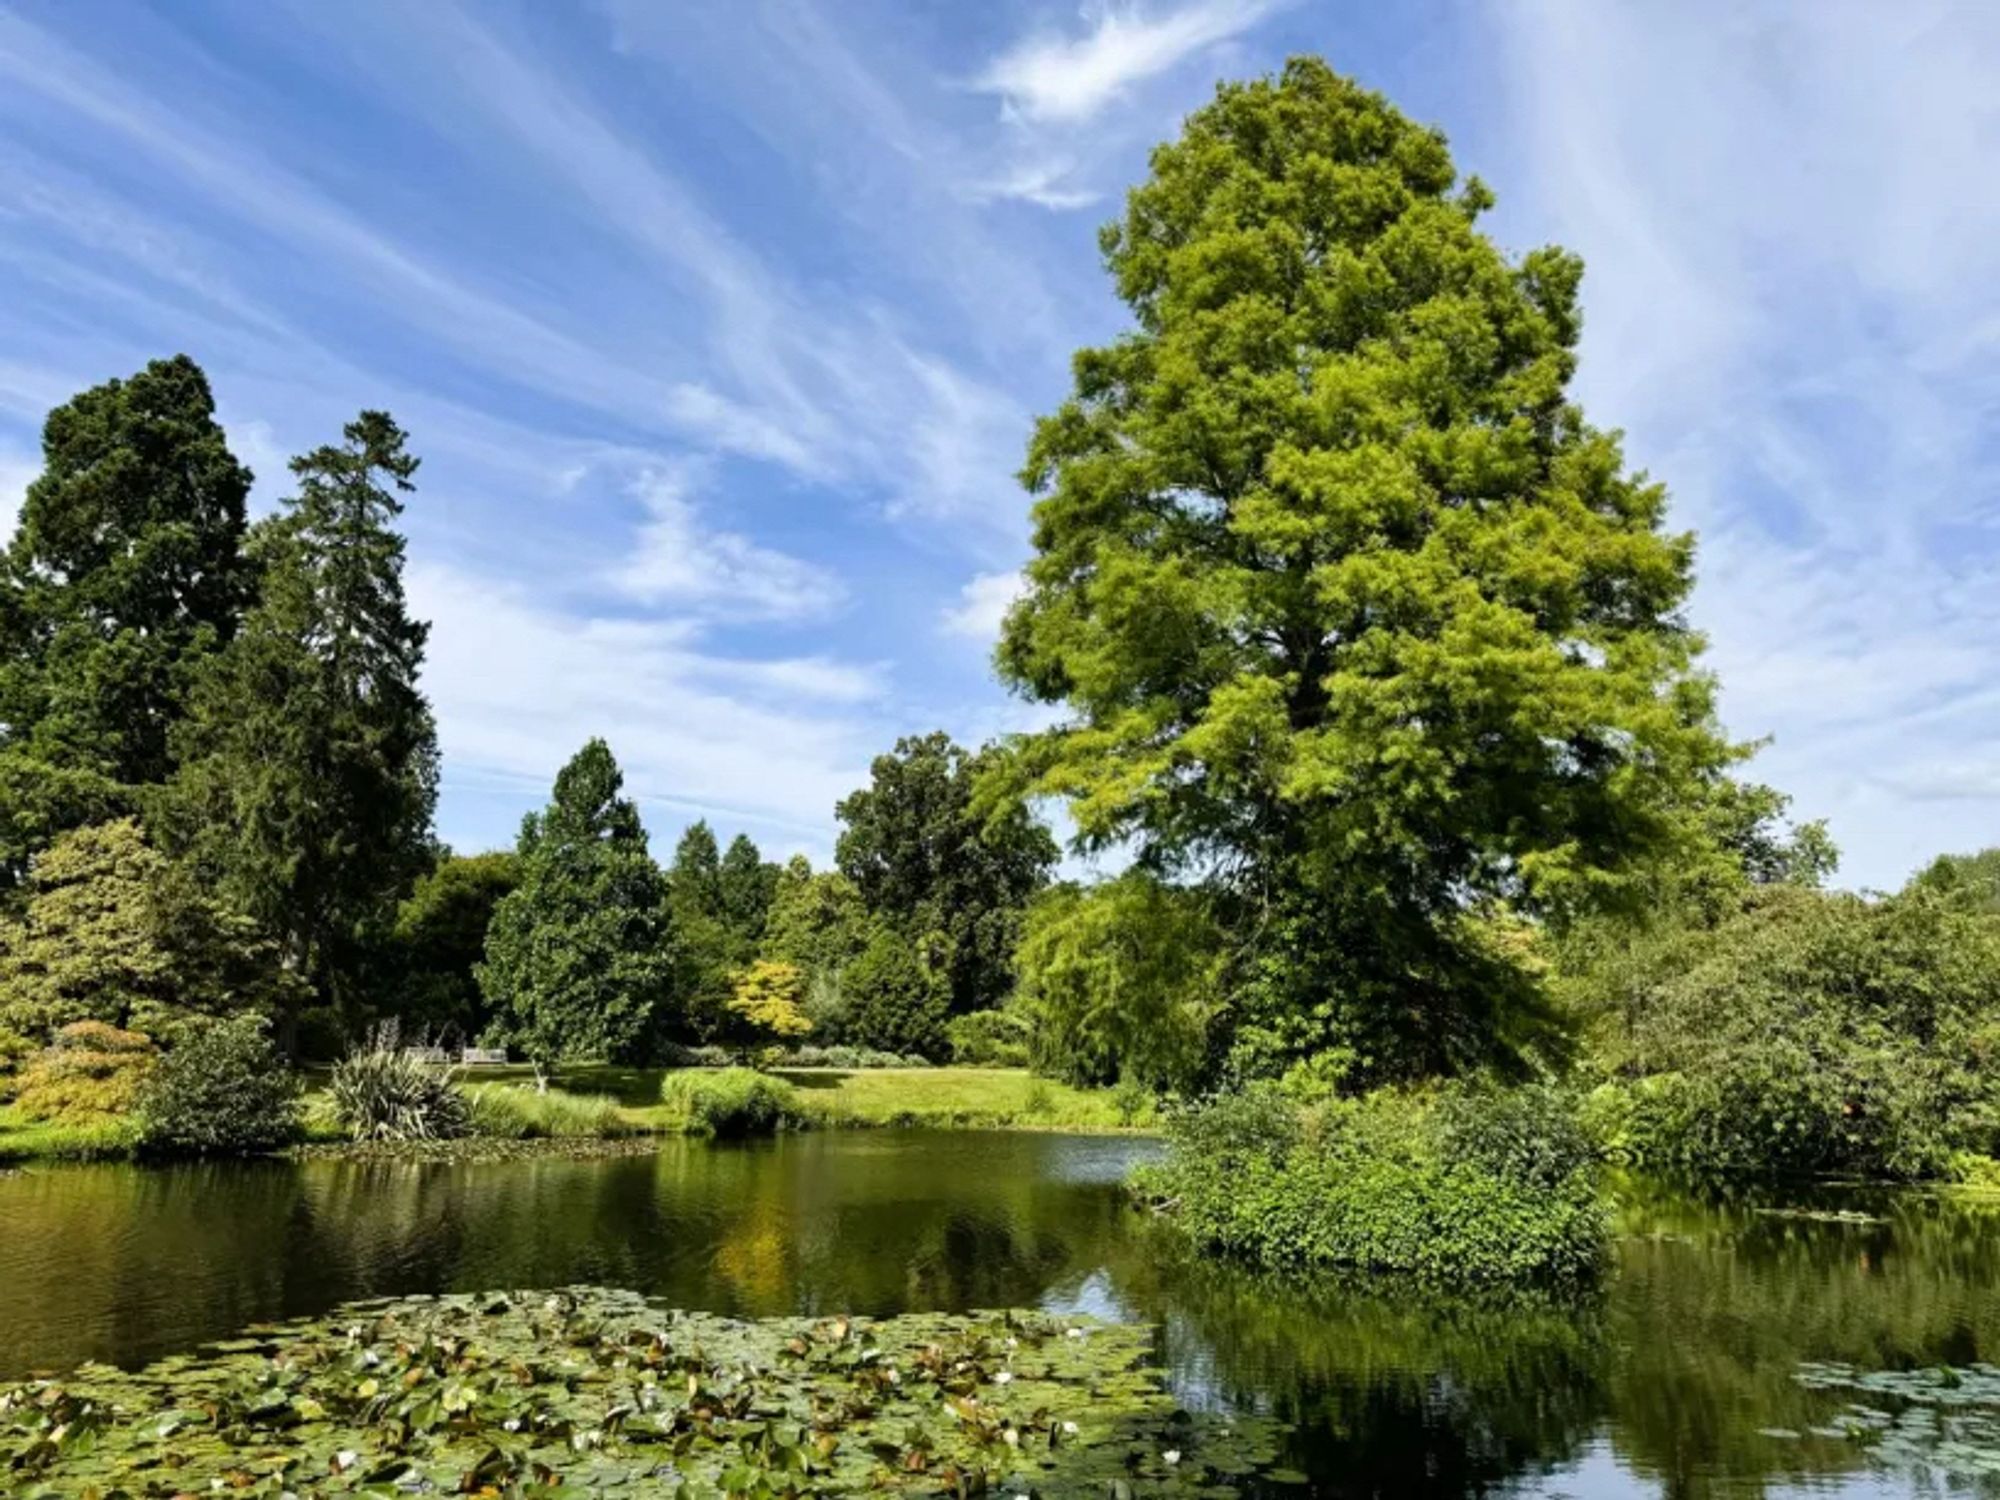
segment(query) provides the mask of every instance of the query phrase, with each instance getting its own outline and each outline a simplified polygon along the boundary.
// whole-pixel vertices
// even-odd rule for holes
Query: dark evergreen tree
[[[718,871],[720,914],[744,963],[754,956],[762,940],[779,875],[779,866],[763,861],[757,846],[747,835],[738,834],[731,842],[721,860]]]
[[[622,796],[622,775],[606,742],[594,738],[558,773],[550,806],[524,819],[518,845],[520,885],[496,906],[477,978],[486,1000],[543,1079],[559,1062],[587,1057],[621,1057],[653,1035],[660,1011],[672,1001],[672,959],[664,877],[652,858],[634,802]]]
[[[18,882],[27,860],[59,832],[133,807],[137,789],[164,780],[171,769],[170,737],[198,666],[232,637],[253,590],[252,573],[242,551],[250,474],[227,447],[206,378],[194,361],[178,355],[83,393],[48,415],[43,434],[44,472],[28,487],[17,532],[0,563],[0,884]]]
[[[394,527],[417,466],[397,425],[383,412],[365,412],[344,430],[344,441],[293,460],[299,488],[280,515],[256,528],[252,552],[261,569],[261,597],[232,641],[204,670],[173,742],[183,762],[162,810],[175,847],[228,898],[280,939],[289,965],[347,1012],[359,997],[347,994],[366,940],[386,927],[398,900],[431,861],[429,834],[437,783],[437,745],[431,711],[417,684],[428,627],[408,615],[402,581],[405,543]]]
[[[984,820],[973,809],[973,791],[984,764],[940,733],[900,740],[892,753],[875,759],[869,785],[844,799],[835,810],[845,826],[835,851],[840,869],[854,883],[870,912],[891,922],[912,941],[932,935],[943,938],[951,1008],[960,1013],[998,1003],[1011,984],[1011,961],[1027,902],[1046,882],[1059,853],[1052,837],[1020,804]]]

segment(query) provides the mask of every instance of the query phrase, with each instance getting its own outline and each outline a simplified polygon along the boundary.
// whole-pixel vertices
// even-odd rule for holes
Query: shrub
[[[730,1068],[717,1071],[684,1071],[669,1073],[662,1084],[662,1098],[681,1128],[691,1133],[726,1138],[776,1133],[779,1129],[800,1127],[808,1122],[795,1089],[785,1081],[746,1068]]]
[[[1582,1281],[1600,1269],[1608,1239],[1588,1142],[1568,1101],[1552,1091],[1455,1091],[1418,1095],[1388,1093],[1306,1109],[1268,1085],[1176,1114],[1169,1123],[1170,1153],[1163,1163],[1141,1169],[1136,1183],[1196,1244],[1268,1267],[1398,1272],[1426,1280],[1489,1283]]]
[[[0,1102],[12,1099],[16,1085],[16,1075],[36,1051],[34,1044],[16,1032],[0,1027]]]
[[[734,1029],[745,1035],[752,1043],[790,1042],[810,1033],[814,1025],[800,1005],[806,981],[798,965],[760,959],[734,978],[727,1009],[734,1019]]]
[[[455,1071],[422,1062],[400,1046],[394,1028],[385,1028],[363,1047],[354,1051],[334,1065],[329,1086],[336,1118],[354,1140],[409,1141],[450,1139],[466,1135],[471,1128],[471,1109],[464,1093],[455,1086]]]
[[[298,1131],[295,1082],[272,1046],[261,1021],[245,1016],[190,1029],[177,1046],[160,1059],[138,1095],[142,1147],[150,1152],[178,1155],[236,1155],[268,1150],[289,1141]]]
[[[947,1031],[953,1061],[962,1065],[992,1067],[1025,1067],[1029,1065],[1034,1026],[1028,1016],[1020,1011],[1003,1008],[974,1012],[956,1017],[948,1024]]]
[[[16,1107],[26,1118],[82,1125],[132,1113],[157,1054],[150,1037],[88,1019],[60,1027],[52,1045],[37,1054],[19,1074],[15,1094]]]
[[[1642,966],[1617,972],[1617,984],[1599,997],[1597,1052],[1611,1079],[1588,1105],[1593,1127],[1610,1152],[1639,1164],[1719,1175],[1857,1174],[1897,1178],[1937,1176],[1959,1150],[1992,1152],[2000,1134],[2000,924],[1982,912],[1965,910],[1920,887],[1910,894],[1877,902],[1789,887],[1766,890],[1713,929],[1692,928],[1650,948]]]
[[[615,1139],[636,1133],[635,1127],[610,1096],[577,1095],[555,1090],[540,1092],[502,1084],[486,1084],[467,1089],[471,1135],[501,1139]]]

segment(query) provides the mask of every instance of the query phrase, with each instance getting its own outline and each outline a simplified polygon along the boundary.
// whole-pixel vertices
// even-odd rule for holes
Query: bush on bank
[[[1138,1191],[1199,1247],[1275,1269],[1346,1269],[1410,1274],[1422,1280],[1481,1283],[1580,1282],[1596,1274],[1606,1253],[1609,1226],[1597,1199],[1595,1150],[1567,1096],[1540,1085],[1503,1091],[1463,1086],[1302,1106],[1273,1086],[1258,1086],[1178,1114],[1169,1124],[1170,1154],[1135,1177]]]
[[[670,1073],[662,1083],[661,1098],[673,1123],[686,1133],[728,1138],[767,1134],[807,1124],[807,1115],[792,1084],[748,1068],[731,1068],[715,1071],[681,1071]]]
[[[294,1139],[299,1127],[294,1079],[277,1054],[260,1018],[244,1016],[188,1028],[177,1046],[163,1055],[146,1079],[137,1102],[141,1149],[149,1154],[211,1156],[245,1155],[270,1150]]]

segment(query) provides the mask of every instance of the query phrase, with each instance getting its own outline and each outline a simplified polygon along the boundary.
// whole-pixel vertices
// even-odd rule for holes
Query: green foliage
[[[978,1011],[954,1017],[946,1026],[952,1061],[961,1066],[1024,1068],[1030,1064],[1035,1031],[1034,1023],[1025,1009],[1017,1005],[992,1010]]]
[[[805,979],[796,965],[760,959],[737,976],[729,1006],[739,1031],[746,1033],[754,1044],[781,1044],[802,1038],[813,1030],[813,1024],[800,1006]]]
[[[1941,855],[1911,878],[1905,888],[1905,894],[1925,894],[1953,908],[2000,916],[2000,848],[1990,848],[1970,855]]]
[[[497,851],[468,856],[445,854],[430,871],[418,879],[409,897],[399,905],[380,960],[381,983],[399,1019],[431,1035],[451,1035],[468,1040],[479,1037],[492,1018],[473,972],[484,955],[486,938],[495,908],[520,882],[520,859],[514,851]]]
[[[731,842],[717,867],[717,892],[721,917],[739,951],[747,955],[754,952],[763,939],[780,867],[763,861],[756,845],[747,835],[738,834]]]
[[[1648,1164],[1731,1174],[1855,1173],[1896,1177],[1935,1176],[1958,1149],[1990,1150],[2000,1135],[2000,923],[1924,892],[1880,901],[1781,885],[1761,892],[1714,929],[1694,925],[1659,937],[1637,960],[1606,975],[1595,998],[1594,1051],[1599,1067],[1614,1081],[1593,1106],[1608,1145],[1625,1157]]]
[[[891,925],[878,923],[862,953],[842,972],[841,983],[846,1009],[843,1036],[862,1047],[932,1057],[941,1056],[947,1044],[945,1028],[950,1014],[949,982],[934,954],[945,942],[935,936],[915,943]]]
[[[43,431],[43,473],[28,486],[16,533],[0,565],[0,885],[21,877],[29,859],[62,831],[131,810],[137,789],[163,781],[171,771],[170,733],[183,711],[193,674],[234,632],[251,595],[252,576],[241,551],[251,473],[230,454],[205,375],[187,356],[176,356],[84,392],[49,414]]]
[[[158,1055],[150,1037],[93,1020],[71,1022],[57,1030],[53,1042],[21,1069],[14,1088],[14,1109],[26,1119],[84,1126],[133,1114]]]
[[[1178,1500],[1256,1487],[1277,1456],[1279,1424],[1254,1415],[1190,1415],[1152,1367],[1157,1329],[1027,1311],[963,1316],[929,1313],[884,1320],[788,1317],[751,1322],[670,1308],[630,1292],[574,1287],[557,1292],[464,1294],[362,1303],[261,1331],[252,1350],[235,1341],[132,1373],[97,1364],[64,1378],[0,1385],[0,1464],[24,1499],[165,1492],[157,1471],[171,1465],[178,1494],[477,1494],[521,1500],[684,1493],[747,1500],[877,1496],[888,1491],[967,1495],[1109,1496],[1117,1500]]]
[[[1294,60],[1277,79],[1226,87],[1164,147],[1102,244],[1136,327],[1114,343],[1077,354],[1073,397],[1037,426],[1023,476],[1038,497],[1027,592],[1008,615],[998,658],[1005,678],[1031,698],[1066,706],[1067,720],[1018,744],[1012,789],[1065,797],[1084,850],[1130,847],[1143,870],[1210,881],[1254,980],[1239,997],[1270,1070],[1329,1045],[1353,1052],[1361,1081],[1470,1067],[1500,1048],[1508,1020],[1489,988],[1496,966],[1460,921],[1468,903],[1498,899],[1534,915],[1627,896],[1649,859],[1689,838],[1685,810],[1700,784],[1730,760],[1681,610],[1691,585],[1692,540],[1662,533],[1664,490],[1626,471],[1616,437],[1591,427],[1566,396],[1580,326],[1578,261],[1553,248],[1510,261],[1475,225],[1492,194],[1456,174],[1442,138],[1312,59]]]
[[[951,1011],[959,1013],[992,1007],[1005,997],[1012,983],[1012,959],[1026,902],[1045,885],[1058,853],[1051,835],[1016,801],[983,815],[975,809],[974,788],[991,763],[991,756],[972,757],[942,733],[900,739],[893,752],[873,761],[870,784],[837,804],[836,812],[844,826],[835,850],[840,870],[851,880],[870,916],[893,924],[910,942],[939,940]]]
[[[94,1020],[145,1032],[171,1043],[181,1029],[196,1019],[243,1012],[267,1017],[287,1010],[303,991],[279,966],[277,951],[246,919],[220,905],[149,843],[136,821],[129,818],[67,831],[33,865],[21,915],[0,923],[0,1025],[30,1037],[44,1037],[71,1021]]]
[[[635,805],[622,796],[622,775],[606,743],[594,738],[559,772],[549,808],[525,817],[519,841],[520,886],[497,904],[477,977],[484,995],[504,1021],[511,1040],[542,1071],[566,1059],[620,1056],[643,1041],[673,996],[667,925],[667,885],[652,858]]]
[[[854,883],[838,871],[814,872],[803,856],[793,856],[776,880],[761,956],[797,965],[805,976],[804,1007],[819,1037],[837,1039],[844,1037],[848,1007],[841,976],[865,948],[870,932],[867,910]]]
[[[1203,892],[1169,886],[1143,871],[1134,871],[1085,891],[1065,885],[1049,892],[1031,908],[1018,959],[1020,978],[1019,1006],[1033,1022],[1036,1065],[1076,1083],[1105,1084],[1126,1075],[1154,1087],[1188,1087],[1202,1074],[1219,1001],[1225,945]]]
[[[718,1035],[726,1028],[733,973],[748,957],[726,920],[718,845],[706,821],[698,821],[684,830],[665,878],[673,942],[674,971],[673,985],[686,1029],[705,1041]]]
[[[1594,1277],[1605,1259],[1609,1230],[1598,1200],[1592,1150],[1569,1100],[1551,1089],[1487,1090],[1414,1095],[1389,1092],[1304,1109],[1272,1085],[1258,1085],[1171,1118],[1169,1158],[1139,1173],[1139,1186],[1196,1245],[1269,1267],[1405,1273],[1427,1281],[1476,1283],[1577,1282]]]
[[[436,795],[438,753],[433,719],[417,684],[428,628],[408,615],[403,588],[404,540],[394,527],[417,467],[403,433],[386,414],[369,410],[345,427],[343,441],[292,460],[297,489],[282,513],[257,526],[252,548],[262,570],[260,599],[226,649],[204,671],[173,742],[182,765],[164,805],[167,840],[229,900],[280,939],[289,967],[312,980],[329,999],[354,1010],[360,997],[351,993],[367,940],[393,917],[396,902],[430,863],[429,831]]]
[[[781,1129],[798,1128],[808,1123],[796,1089],[782,1080],[748,1068],[727,1068],[719,1070],[681,1070],[668,1073],[662,1084],[661,1098],[675,1124],[689,1133],[729,1138],[771,1134]]]
[[[258,1017],[241,1016],[194,1026],[156,1064],[136,1099],[143,1149],[152,1154],[180,1156],[230,1156],[266,1151],[290,1141],[298,1131],[296,1083],[271,1043],[264,1022]]]
[[[336,1121],[356,1141],[412,1142],[453,1139],[469,1134],[473,1123],[471,1104],[455,1083],[455,1071],[427,1063],[400,1045],[395,1027],[386,1026],[334,1065],[327,1087]]]
[[[635,1128],[614,1099],[603,1095],[578,1095],[559,1090],[530,1090],[503,1084],[474,1085],[464,1090],[470,1108],[470,1133],[479,1137],[514,1140],[543,1139],[613,1139],[635,1134]]]

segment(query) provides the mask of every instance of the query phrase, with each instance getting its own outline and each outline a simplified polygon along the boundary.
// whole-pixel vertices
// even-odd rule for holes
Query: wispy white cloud
[[[990,645],[996,641],[1007,611],[1023,591],[1024,582],[1018,571],[975,574],[962,588],[957,602],[942,611],[941,622],[946,632]]]
[[[1021,40],[994,59],[976,81],[978,89],[999,95],[1010,115],[1030,121],[1072,123],[1089,119],[1140,82],[1162,74],[1206,49],[1244,33],[1276,9],[1280,0],[1191,0],[1174,8],[1149,9],[1116,1],[1087,7],[1083,16],[1087,28],[1079,34],[1041,32]]]
[[[1100,201],[1103,195],[1094,189],[1075,184],[1072,179],[1076,164],[1066,158],[1056,158],[1018,163],[1000,178],[968,184],[964,191],[970,201],[1020,200],[1053,211],[1067,211],[1087,207]]]
[[[2000,61],[2000,11],[1938,3],[1786,11],[1703,5],[1651,10],[1548,1],[1491,8],[1506,76],[1497,139],[1515,158],[1478,164],[1501,188],[1505,233],[1559,238],[1587,261],[1580,396],[1597,422],[1627,428],[1631,454],[1672,487],[1678,520],[1702,531],[1696,622],[1709,632],[1731,728],[1776,739],[1753,770],[1793,794],[1803,816],[1829,815],[1852,882],[1886,888],[1938,849],[2000,840],[2000,701],[1987,688],[2000,637],[2000,347],[1978,336],[2000,269],[2000,195],[1987,187],[2000,146],[2000,108],[1989,82]]]
[[[39,472],[39,466],[25,455],[0,446],[0,537],[11,536],[29,485]]]
[[[705,614],[729,618],[790,619],[820,616],[839,606],[846,594],[838,580],[824,568],[760,545],[735,531],[706,529],[699,518],[694,493],[705,473],[704,465],[686,463],[643,470],[632,483],[632,491],[648,512],[629,557],[612,572],[610,582],[624,595],[647,604],[669,603],[698,608]]]
[[[816,833],[825,829],[833,802],[857,785],[885,730],[866,705],[876,688],[870,671],[825,659],[741,661],[702,650],[699,634],[684,622],[633,621],[563,610],[517,586],[446,565],[424,563],[410,571],[412,606],[433,624],[426,678],[438,714],[441,746],[453,776],[515,783],[539,801],[556,769],[593,733],[610,741],[634,794],[663,804]]]

